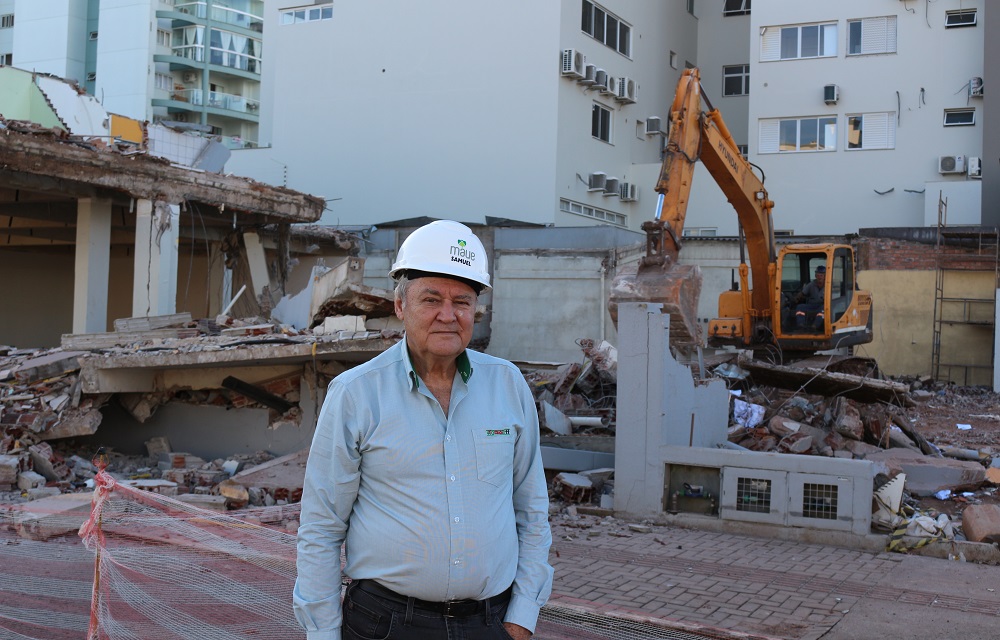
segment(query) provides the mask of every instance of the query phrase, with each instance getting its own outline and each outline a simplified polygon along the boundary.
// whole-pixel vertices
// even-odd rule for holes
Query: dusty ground
[[[985,387],[970,387],[948,386],[941,389],[930,388],[934,395],[906,411],[913,425],[927,440],[939,447],[949,446],[975,450],[1000,456],[1000,395]],[[924,498],[918,501],[923,508],[935,509],[953,516],[958,515],[967,504],[977,502],[1000,505],[1000,492],[994,487],[985,487],[970,496],[958,496],[944,501],[933,498]],[[957,428],[959,424],[971,425],[971,429],[965,430]]]

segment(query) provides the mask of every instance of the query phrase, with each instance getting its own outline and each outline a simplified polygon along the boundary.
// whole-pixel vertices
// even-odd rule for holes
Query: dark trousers
[[[510,592],[478,602],[467,601],[446,610],[444,603],[429,603],[397,594],[369,580],[353,581],[348,587],[343,604],[342,637],[346,640],[511,640],[502,625],[509,601]]]

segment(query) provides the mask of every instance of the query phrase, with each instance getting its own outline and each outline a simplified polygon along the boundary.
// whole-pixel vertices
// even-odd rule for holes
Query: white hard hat
[[[486,251],[482,243],[467,226],[451,220],[438,220],[414,230],[403,242],[389,273],[390,278],[396,279],[408,271],[423,272],[422,275],[436,275],[464,280],[480,293],[491,289]]]

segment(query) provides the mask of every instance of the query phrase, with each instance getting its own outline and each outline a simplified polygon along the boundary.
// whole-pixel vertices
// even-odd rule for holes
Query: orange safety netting
[[[257,524],[251,511],[241,518],[207,511],[162,495],[119,484],[103,470],[95,478],[96,486],[90,519],[80,528],[80,536],[94,555],[94,576],[88,640],[146,639],[169,640],[233,640],[250,638],[289,639],[305,637],[292,614],[291,594],[295,576],[295,535]]]

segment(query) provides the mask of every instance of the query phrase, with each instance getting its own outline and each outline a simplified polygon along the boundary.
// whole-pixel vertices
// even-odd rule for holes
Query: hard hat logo
[[[475,252],[464,248],[466,244],[465,241],[459,240],[459,246],[451,246],[451,260],[465,265],[471,267],[476,256]]]
[[[439,220],[418,228],[406,238],[400,247],[389,274],[394,279],[405,273],[437,274],[466,281],[478,292],[491,289],[485,247],[466,225],[450,220]]]

